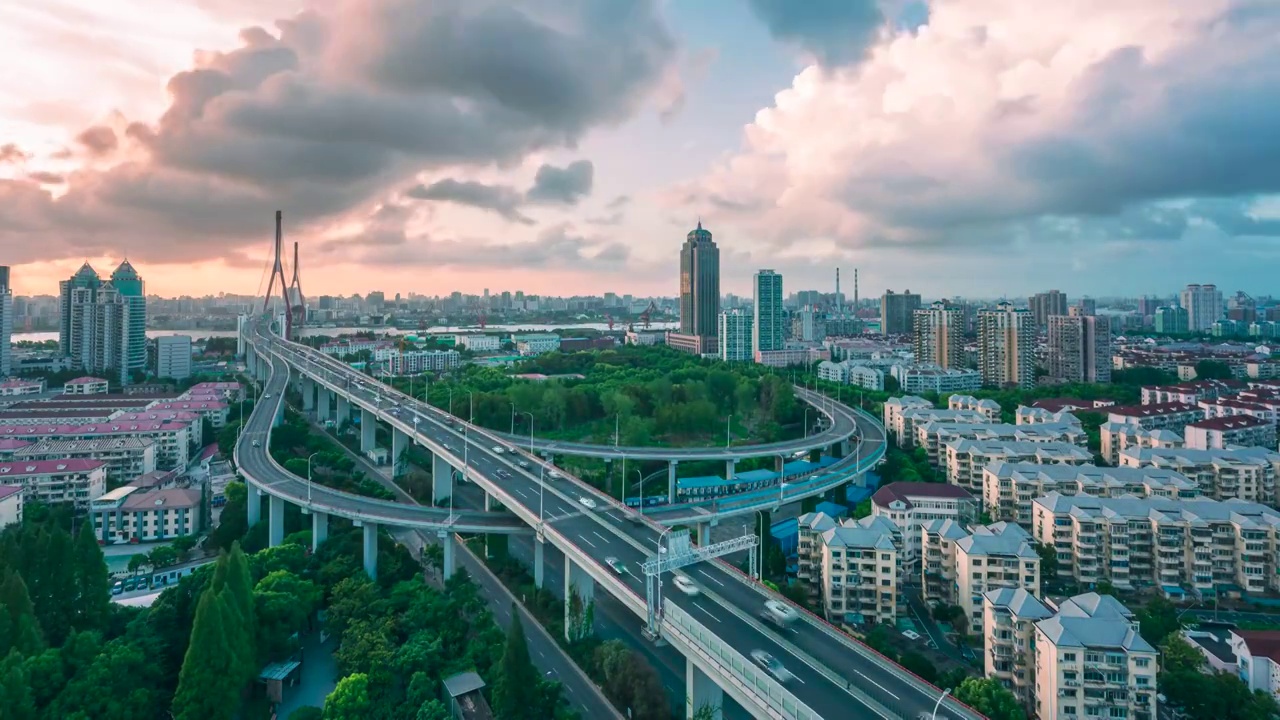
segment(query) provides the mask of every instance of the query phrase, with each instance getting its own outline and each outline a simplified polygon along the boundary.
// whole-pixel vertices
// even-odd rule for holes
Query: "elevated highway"
[[[647,617],[646,588],[640,564],[656,557],[669,530],[560,471],[560,480],[548,480],[549,464],[511,449],[501,438],[383,387],[347,367],[306,348],[272,336],[259,323],[248,336],[250,372],[266,377],[271,398],[258,406],[235,451],[249,485],[275,498],[305,506],[315,515],[349,517],[365,527],[365,568],[376,573],[377,526],[436,528],[446,547],[446,573],[452,566],[449,529],[460,530],[465,514],[384,502],[342,493],[320,495],[278,475],[279,467],[249,452],[266,448],[271,425],[279,418],[282,390],[295,378],[321,418],[328,417],[336,400],[338,414],[359,412],[362,443],[371,444],[377,422],[391,427],[394,458],[410,441],[431,451],[437,496],[451,495],[455,474],[475,483],[534,535],[535,579],[541,585],[543,546],[549,542],[566,555],[565,590],[588,606],[597,586],[617,597],[640,618]],[[710,560],[684,570],[701,591],[697,596],[668,592],[661,599],[660,636],[688,658],[688,696],[715,705],[720,693],[728,693],[756,718],[914,718],[933,710],[941,692],[815,616],[800,610],[799,621],[781,628],[760,618],[765,600],[786,601],[725,563]],[[752,662],[750,652],[759,648],[781,661],[792,677],[785,684]],[[876,458],[876,437],[864,437],[845,470],[857,473]],[[974,720],[982,716],[946,698],[937,717]],[[270,519],[272,543],[282,540],[282,523],[273,500]],[[469,519],[480,532],[510,532],[518,529],[483,529],[492,520],[477,513]],[[579,615],[566,618],[567,633],[583,619]],[[767,499],[753,499],[741,505],[766,507]]]

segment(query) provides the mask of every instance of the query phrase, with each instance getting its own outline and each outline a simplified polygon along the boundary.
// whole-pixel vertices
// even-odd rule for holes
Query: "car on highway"
[[[597,506],[596,502],[590,497],[583,496],[579,498],[580,504],[587,508],[591,509],[595,509]]]
[[[531,469],[531,464],[526,460],[521,459],[517,464],[522,468],[525,469]]]
[[[772,675],[780,682],[785,683],[793,677],[791,673],[784,667],[782,663],[769,653],[760,649],[755,649],[750,652],[751,659]]]
[[[261,445],[259,440],[253,440],[252,443],[252,447],[259,448]]]
[[[556,471],[552,470],[546,474],[546,478],[550,480],[558,480],[562,478],[562,475]]]
[[[271,397],[271,393],[265,393],[262,395],[262,399],[268,399]]]
[[[694,584],[690,578],[682,574],[676,573],[673,578],[673,583],[683,594],[691,596],[695,596],[700,594],[699,588]]]
[[[501,446],[493,446],[491,449],[494,454],[502,455],[505,451]]]
[[[765,603],[764,608],[761,614],[767,620],[781,627],[787,627],[800,618],[796,610],[781,602],[776,600],[770,600]]]
[[[605,559],[606,564],[616,573],[620,575],[625,574],[627,572],[625,564],[616,557],[610,556]]]

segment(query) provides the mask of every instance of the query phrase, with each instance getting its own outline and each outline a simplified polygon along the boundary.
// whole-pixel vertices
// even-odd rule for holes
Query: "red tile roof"
[[[11,496],[22,492],[23,488],[22,486],[12,485],[0,485],[0,501]]]
[[[75,385],[79,384],[98,383],[108,383],[106,379],[88,376],[84,376],[67,381],[65,384]]]
[[[14,438],[0,437],[0,451],[10,451],[19,449],[33,444],[33,442]]]
[[[1187,412],[1201,412],[1196,406],[1182,403],[1157,403],[1159,404],[1116,406],[1111,406],[1103,409],[1110,414],[1119,415],[1129,417],[1148,417]]]
[[[63,459],[0,462],[0,478],[8,477],[20,477],[26,475],[41,475],[72,472],[87,472],[106,465],[103,461],[84,458],[61,458]]]
[[[1187,427],[1215,430],[1235,430],[1272,424],[1268,421],[1251,415],[1237,415],[1233,416],[1218,417],[1202,420],[1188,424]]]
[[[1272,630],[1245,630],[1233,629],[1232,633],[1238,635],[1243,641],[1252,656],[1257,657],[1265,657],[1280,662],[1280,631]]]
[[[970,493],[960,487],[944,483],[914,482],[895,482],[880,488],[872,497],[872,501],[877,505],[888,508],[893,501],[901,501],[910,509],[912,504],[909,498],[914,497],[952,498],[960,499],[973,497]]]

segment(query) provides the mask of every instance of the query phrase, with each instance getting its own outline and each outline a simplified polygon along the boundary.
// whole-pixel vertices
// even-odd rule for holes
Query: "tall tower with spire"
[[[718,329],[718,317],[720,310],[720,264],[719,251],[709,231],[705,230],[699,220],[697,227],[688,234],[680,255],[680,335],[702,338],[699,352],[713,352]]]

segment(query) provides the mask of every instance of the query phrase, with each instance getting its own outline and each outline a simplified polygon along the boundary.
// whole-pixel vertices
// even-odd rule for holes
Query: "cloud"
[[[566,4],[532,0],[337,0],[276,22],[274,33],[258,27],[245,28],[234,51],[197,53],[195,66],[169,79],[170,104],[157,121],[134,120],[117,139],[124,151],[112,166],[68,172],[66,192],[56,197],[30,182],[0,185],[0,214],[22,222],[0,226],[0,245],[20,248],[16,263],[102,251],[153,262],[206,260],[264,241],[274,209],[283,208],[292,233],[306,237],[359,211],[418,173],[458,168],[514,165],[533,152],[574,146],[588,130],[621,122],[641,108],[664,72],[675,45],[654,0],[575,0]],[[81,139],[106,140],[96,128]],[[242,3],[226,3],[230,11],[240,11]]]
[[[94,126],[82,131],[75,139],[94,156],[100,156],[108,154],[117,149],[118,141],[115,133],[110,127],[102,126]]]
[[[493,211],[509,221],[529,225],[535,222],[519,210],[528,205],[574,205],[591,192],[593,186],[594,166],[589,160],[580,160],[561,168],[548,164],[540,165],[531,188],[522,192],[510,185],[498,185],[448,178],[426,185],[418,184],[405,191],[405,196],[415,199],[450,202]]]
[[[0,146],[0,164],[21,164],[32,157],[30,153],[26,152],[14,143],[7,143]]]
[[[64,176],[57,173],[42,171],[28,172],[28,178],[37,183],[44,184],[61,184],[66,181]]]
[[[879,0],[746,0],[749,7],[766,26],[775,39],[796,44],[814,55],[825,65],[840,65],[861,59],[888,20]]]
[[[1070,247],[1072,253],[1118,241],[1176,242],[1209,230],[1226,236],[1280,235],[1277,223],[1251,214],[1257,198],[1280,190],[1280,66],[1275,63],[1274,37],[1280,30],[1280,6],[1241,0],[1221,0],[1179,5],[1175,13],[1161,0],[1140,0],[1119,4],[1096,0],[1046,5],[1015,0],[934,0],[925,29],[882,37],[856,68],[808,68],[746,127],[744,147],[697,181],[668,192],[670,205],[703,211],[779,248],[802,239],[827,239],[846,250],[892,247],[950,256],[983,248],[1043,255]]]
[[[542,165],[537,171],[533,185],[527,192],[525,197],[528,202],[537,203],[573,205],[591,192],[593,185],[594,168],[590,161],[583,160],[574,162],[563,168],[558,168],[548,164]]]

